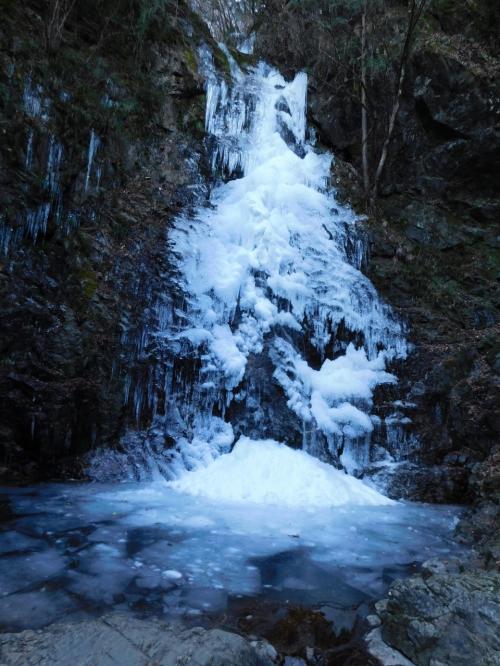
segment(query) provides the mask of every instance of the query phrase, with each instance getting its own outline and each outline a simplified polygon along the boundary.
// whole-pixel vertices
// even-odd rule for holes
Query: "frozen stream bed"
[[[409,575],[421,562],[433,556],[448,556],[459,548],[450,538],[459,513],[459,508],[402,503],[377,506],[300,507],[217,501],[179,492],[162,481],[145,485],[56,484],[17,489],[5,488],[0,491],[4,518],[0,534],[0,623],[2,631],[40,627],[63,617],[84,617],[115,609],[193,621],[207,625],[242,608],[245,602],[255,607],[269,603],[319,608],[339,627],[367,613],[370,602],[383,596],[394,577]]]

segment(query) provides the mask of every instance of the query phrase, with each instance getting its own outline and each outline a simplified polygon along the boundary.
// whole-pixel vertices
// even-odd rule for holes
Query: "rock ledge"
[[[221,630],[207,630],[200,628],[186,629],[181,626],[168,624],[154,619],[140,620],[125,614],[110,614],[99,619],[74,622],[61,622],[37,631],[30,630],[15,634],[4,634],[0,636],[0,663],[4,666],[66,666],[73,664],[84,666],[191,666],[272,666],[270,651],[259,645],[256,649],[240,636]]]

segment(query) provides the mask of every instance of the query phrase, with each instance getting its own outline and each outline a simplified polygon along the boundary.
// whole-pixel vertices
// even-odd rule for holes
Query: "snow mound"
[[[357,479],[344,473],[300,450],[296,450],[272,440],[253,440],[242,436],[230,454],[223,455],[208,466],[185,474],[169,484],[174,490],[222,502],[238,502],[307,508],[352,505],[388,505],[396,503]]]

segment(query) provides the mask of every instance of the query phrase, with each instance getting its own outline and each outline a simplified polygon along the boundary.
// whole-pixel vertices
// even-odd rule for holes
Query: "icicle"
[[[41,115],[42,105],[42,101],[40,95],[42,91],[41,86],[33,87],[31,77],[26,77],[25,86],[23,92],[23,104],[26,113],[33,118],[37,118]]]
[[[23,234],[23,229],[21,226],[14,228],[4,222],[0,222],[0,249],[2,254],[8,255],[12,247],[16,246],[21,241]]]
[[[33,128],[29,128],[25,160],[25,168],[27,171],[31,170],[32,165],[33,153],[33,148],[34,132]]]
[[[44,203],[37,208],[36,210],[27,212],[26,221],[27,228],[26,233],[33,239],[34,243],[39,235],[45,235],[47,230],[47,226],[51,208],[51,203]]]
[[[92,170],[93,162],[98,149],[100,145],[100,140],[93,129],[91,131],[88,150],[87,165],[86,175],[84,189],[85,193],[87,191],[89,186]]]
[[[46,172],[46,176],[44,182],[45,187],[51,195],[58,196],[60,192],[59,175],[63,154],[63,146],[58,142],[54,136],[51,136],[49,143]]]

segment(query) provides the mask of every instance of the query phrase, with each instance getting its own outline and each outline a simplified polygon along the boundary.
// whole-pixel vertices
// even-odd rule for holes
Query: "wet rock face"
[[[500,626],[500,577],[497,573],[476,571],[461,573],[457,571],[446,571],[447,566],[435,564],[439,569],[435,574],[427,570],[421,575],[394,584],[391,588],[387,602],[379,602],[378,608],[382,623],[382,636],[386,643],[397,649],[417,665],[440,664],[464,664],[479,663],[492,666],[497,663],[500,652],[499,630]]]
[[[366,471],[366,476],[374,480],[379,487],[383,487],[390,498],[413,500],[417,497],[419,501],[434,503],[452,503],[458,501],[461,488],[463,498],[467,497],[468,488],[467,471],[458,465],[424,465],[420,463],[402,462],[394,468],[378,468],[374,466]]]
[[[308,664],[346,664],[364,666],[378,666],[379,661],[371,656],[371,652],[366,650],[362,638],[366,623],[358,618],[355,611],[338,611],[339,615],[335,619],[335,610],[326,606],[319,610],[314,610],[288,605],[286,610],[278,605],[260,600],[249,605],[247,601],[241,599],[237,627],[246,636],[264,636],[264,643],[272,647],[285,664],[292,666],[304,666]]]
[[[496,187],[492,170],[498,166],[500,155],[500,136],[496,128],[498,105],[498,90],[490,73],[475,67],[473,62],[464,60],[459,53],[445,54],[433,45],[425,44],[414,55],[410,77],[408,95],[402,114],[402,121],[414,124],[417,140],[414,151],[421,149],[420,145],[425,143],[428,149],[420,153],[421,159],[413,164],[406,176],[417,177],[412,186],[438,196],[445,196],[451,200],[460,201],[464,195],[473,198],[475,194],[495,197]],[[397,142],[406,150],[412,150],[402,132]],[[406,175],[400,173],[397,183]]]
[[[451,502],[477,498],[476,488],[471,475],[475,465],[487,459],[499,433],[498,408],[500,401],[497,360],[499,331],[498,324],[498,299],[496,287],[496,254],[493,225],[475,223],[465,215],[449,214],[445,220],[443,204],[433,204],[430,211],[427,203],[413,200],[409,207],[397,211],[393,203],[382,202],[385,211],[381,220],[371,223],[372,255],[369,270],[374,282],[411,325],[410,337],[415,350],[402,370],[408,398],[416,406],[412,412],[413,428],[420,442],[410,461],[430,465],[439,465],[450,471],[449,479],[457,479],[455,492],[448,496]],[[397,197],[401,206],[405,206],[405,196]],[[471,482],[465,484],[460,469]],[[433,487],[432,472],[429,476],[429,487]],[[422,215],[413,216],[420,209]]]
[[[300,448],[303,436],[302,431],[303,425],[299,419],[287,406],[287,398],[282,388],[273,376],[274,368],[269,355],[268,344],[261,354],[250,356],[248,363],[247,377],[238,389],[232,402],[226,411],[226,419],[232,423],[236,436],[243,435],[256,439],[265,438],[273,439],[277,441],[285,441],[296,448]]]
[[[105,40],[97,49],[77,15],[70,20],[71,39],[65,39],[56,55],[46,53],[37,2],[20,5],[12,2],[2,26],[0,57],[5,95],[0,113],[3,135],[0,151],[0,191],[4,204],[0,221],[0,234],[5,242],[0,253],[0,410],[3,418],[0,433],[0,474],[8,481],[81,475],[77,457],[94,446],[116,444],[126,423],[137,421],[133,397],[136,384],[147,382],[147,366],[140,340],[158,294],[167,291],[164,280],[170,268],[164,242],[170,218],[182,207],[189,206],[203,185],[195,176],[203,162],[202,145],[204,102],[202,82],[197,73],[196,44],[205,37],[199,23],[191,24],[188,9],[182,4],[178,23],[166,24],[168,39],[159,31],[138,57]],[[126,401],[126,383],[130,387],[130,399]],[[186,30],[192,37],[188,47]],[[46,219],[38,212],[48,210]]]

